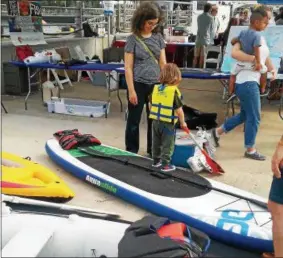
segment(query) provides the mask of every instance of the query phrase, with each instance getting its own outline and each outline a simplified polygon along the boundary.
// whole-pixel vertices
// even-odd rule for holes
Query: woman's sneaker
[[[160,168],[162,165],[161,161],[156,161],[158,162],[154,162],[152,165],[152,167],[156,168]]]
[[[266,160],[266,157],[258,152],[257,151],[253,153],[248,153],[246,150],[245,155],[245,157],[248,158],[256,160],[262,161]]]
[[[161,170],[163,172],[168,172],[176,170],[176,167],[173,165],[172,164],[168,164],[168,165],[163,166]]]

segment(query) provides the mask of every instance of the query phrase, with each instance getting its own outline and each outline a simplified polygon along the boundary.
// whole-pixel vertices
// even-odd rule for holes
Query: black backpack
[[[166,218],[153,216],[147,216],[142,219],[133,223],[130,227],[127,228],[123,237],[120,241],[118,247],[118,257],[196,257],[204,257],[210,245],[210,240],[207,235],[193,228],[189,227],[182,223],[174,222]]]
[[[193,130],[197,130],[199,126],[200,127],[207,130],[217,127],[217,121],[216,123],[217,117],[217,113],[213,113],[203,112],[191,107],[184,105],[183,108],[186,123],[187,123],[189,129]],[[176,125],[176,128],[181,128],[180,125],[179,120]]]

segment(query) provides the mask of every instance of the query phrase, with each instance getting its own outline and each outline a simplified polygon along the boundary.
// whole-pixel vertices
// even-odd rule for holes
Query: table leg
[[[1,102],[1,106],[4,110],[4,111],[7,115],[8,112],[4,105],[2,101]]]
[[[25,99],[25,110],[27,110],[27,101],[30,95],[31,91],[31,82],[30,71],[30,67],[27,67],[28,72],[27,70],[28,76],[28,91],[27,95]]]
[[[118,99],[120,103],[120,111],[123,112],[123,105],[120,95],[119,86],[118,84],[117,95]]]
[[[41,95],[42,101],[43,103],[43,91],[42,82],[42,78],[41,74],[43,70],[44,69],[39,69],[39,86],[41,91]]]
[[[185,58],[184,63],[184,67],[187,68],[188,56],[188,46],[185,46],[185,50],[184,57]]]
[[[105,114],[105,118],[109,117],[108,116],[107,111],[111,102],[111,89],[110,85],[111,79],[111,74],[112,73],[108,72],[108,75],[106,79],[108,80],[108,84],[107,82],[108,88],[108,94],[107,109]]]
[[[223,87],[223,92],[222,99],[225,100],[228,90],[229,86],[229,80],[219,80],[221,83]]]

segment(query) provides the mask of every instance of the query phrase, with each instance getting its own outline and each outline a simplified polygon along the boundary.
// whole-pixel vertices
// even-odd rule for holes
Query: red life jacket
[[[68,150],[73,149],[79,147],[85,147],[95,145],[101,145],[101,143],[97,138],[90,134],[82,134],[77,130],[79,129],[75,129],[71,130],[67,130],[59,131],[53,134],[55,138],[59,141],[60,146],[65,150]]]
[[[34,53],[32,49],[29,45],[24,45],[26,46],[17,46],[16,49],[16,53],[18,60],[22,61],[26,58],[30,56],[34,56]]]

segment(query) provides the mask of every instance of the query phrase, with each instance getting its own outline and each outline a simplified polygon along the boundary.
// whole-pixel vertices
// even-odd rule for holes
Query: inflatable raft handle
[[[2,202],[8,202],[12,203],[21,204],[31,205],[45,207],[56,208],[60,210],[79,212],[80,212],[105,216],[110,216],[115,218],[119,218],[120,214],[110,212],[101,210],[97,210],[75,206],[67,205],[63,204],[59,204],[42,201],[40,201],[29,199],[13,196],[8,196],[4,194],[2,194]]]

